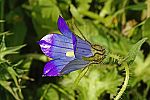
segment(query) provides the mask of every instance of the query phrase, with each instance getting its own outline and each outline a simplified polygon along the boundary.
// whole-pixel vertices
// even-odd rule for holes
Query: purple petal
[[[72,38],[72,33],[64,19],[60,16],[59,16],[57,24],[58,26],[59,31],[67,37],[70,38]]]
[[[41,48],[41,49],[46,56],[56,59],[58,58],[62,58],[66,57],[66,53],[70,51],[74,51],[74,49],[73,40],[72,40],[68,38],[63,35],[57,34],[49,34],[45,36],[38,42]]]
[[[74,47],[74,50],[76,50],[76,36],[72,33],[64,19],[60,16],[59,16],[57,24],[58,26],[59,31],[65,36],[71,39],[72,39]]]
[[[77,40],[75,35],[73,33],[72,38],[73,43],[74,53],[76,50]]]
[[[91,45],[87,42],[78,37],[76,37],[77,41],[76,45],[76,49],[75,54],[76,58],[81,59],[82,59],[83,56],[88,57],[93,55],[91,49]]]
[[[61,75],[66,74],[79,69],[86,67],[89,63],[89,61],[79,60],[80,59],[77,59],[70,61],[61,71],[60,73]]]
[[[46,76],[60,76],[60,71],[69,63],[71,59],[65,59],[61,60],[63,59],[60,59],[56,60],[52,60],[47,63],[46,64],[43,71],[43,75]]]

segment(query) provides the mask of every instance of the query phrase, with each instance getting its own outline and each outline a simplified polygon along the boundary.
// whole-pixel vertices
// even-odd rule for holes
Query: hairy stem
[[[126,75],[124,82],[124,85],[123,83],[122,87],[117,95],[114,99],[115,100],[119,100],[124,92],[126,90],[129,79],[129,68],[127,64],[128,63],[125,63],[125,67]]]

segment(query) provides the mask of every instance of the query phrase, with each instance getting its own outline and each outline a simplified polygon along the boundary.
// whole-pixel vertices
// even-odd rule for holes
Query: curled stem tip
[[[114,99],[115,100],[119,100],[123,94],[127,87],[127,86],[129,79],[129,68],[126,62],[125,64],[124,67],[125,65],[126,76],[124,81],[124,85],[123,83],[122,87],[117,95]]]

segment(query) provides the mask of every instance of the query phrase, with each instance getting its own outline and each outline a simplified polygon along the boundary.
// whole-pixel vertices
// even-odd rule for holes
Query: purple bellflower
[[[43,53],[47,56],[53,59],[46,63],[46,65],[44,66],[43,75],[46,76],[60,76],[64,74],[66,74],[79,69],[83,68],[91,62],[87,60],[82,59],[84,58],[82,57],[88,57],[86,58],[93,56],[93,54],[91,50],[91,44],[84,40],[72,33],[64,19],[63,19],[60,15],[57,23],[59,31],[63,34],[49,34],[45,36],[38,42],[40,46]]]

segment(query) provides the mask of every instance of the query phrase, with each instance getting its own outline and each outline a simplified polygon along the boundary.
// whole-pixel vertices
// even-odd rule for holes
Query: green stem
[[[80,81],[87,72],[89,68],[90,67],[86,66],[77,77],[74,82],[73,88],[75,89]]]
[[[150,16],[150,0],[147,0],[147,18],[149,18]]]
[[[70,94],[63,89],[54,84],[51,84],[52,87],[56,89],[60,92],[67,96],[69,100],[75,100],[74,96],[71,95],[73,94]]]
[[[47,93],[51,85],[52,84],[48,84],[47,88],[46,89],[40,99],[41,100],[43,100]]]
[[[1,0],[0,5],[1,3],[0,7],[1,5],[0,12],[0,20],[3,20],[4,16],[4,0]],[[4,30],[4,23],[2,22],[0,22],[0,32],[3,32]]]
[[[127,64],[128,63],[125,63],[125,67],[126,75],[124,83],[122,87],[117,95],[114,99],[115,100],[119,100],[124,92],[126,90],[129,79],[129,68]]]

